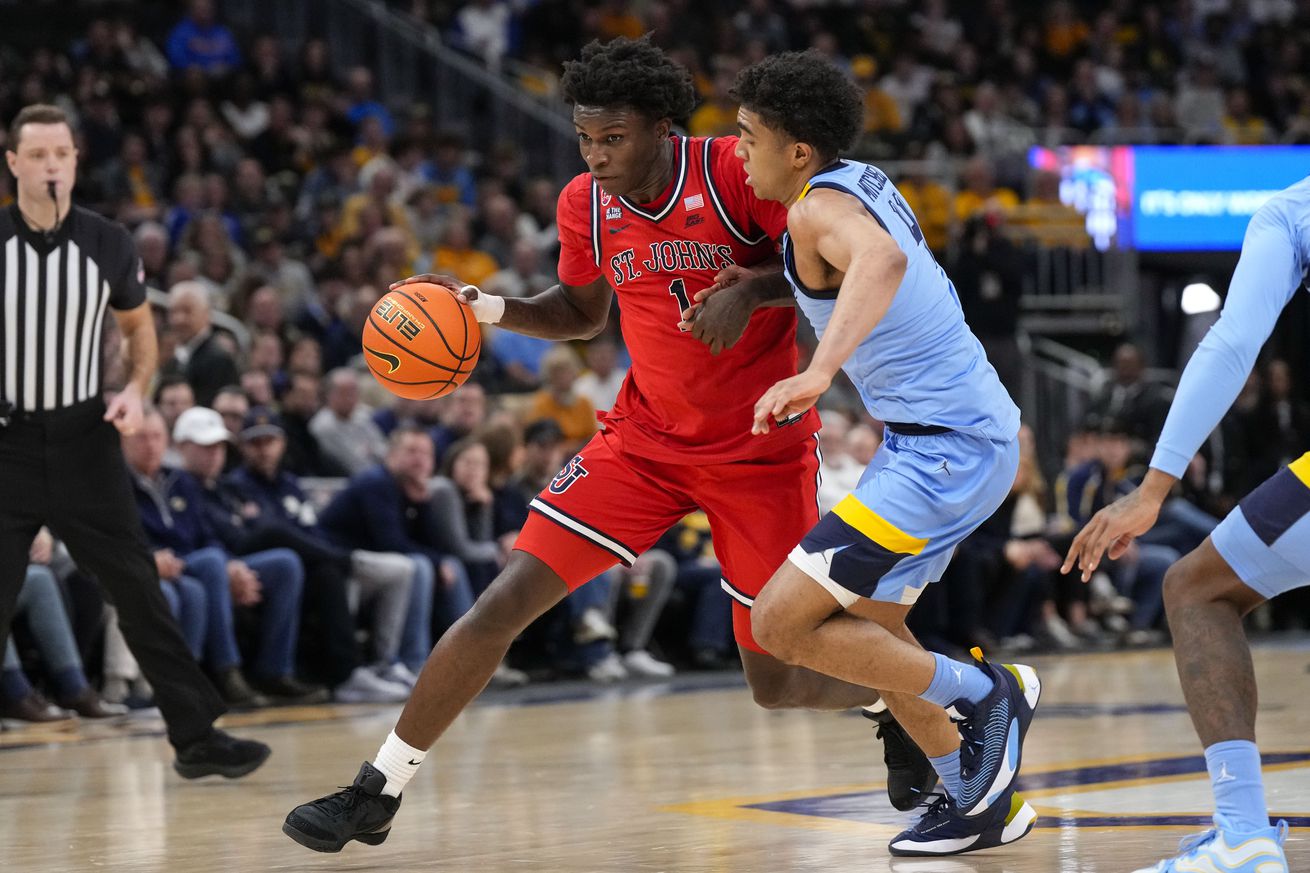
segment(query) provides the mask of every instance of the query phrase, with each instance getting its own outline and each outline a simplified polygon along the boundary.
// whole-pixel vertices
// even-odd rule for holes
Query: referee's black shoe
[[[917,807],[937,784],[938,776],[925,754],[895,719],[889,710],[884,709],[874,714],[865,708],[861,713],[877,724],[876,736],[884,742],[884,762],[888,771],[887,790],[890,802],[896,810],[907,811]]]
[[[339,852],[352,839],[369,845],[380,845],[389,835],[392,820],[399,807],[401,798],[381,794],[387,778],[370,763],[365,761],[352,785],[335,793],[297,807],[288,815],[282,831],[299,844],[318,852]]]
[[[261,742],[236,738],[218,729],[213,729],[206,737],[177,750],[173,766],[176,772],[184,778],[193,779],[211,775],[218,775],[231,779],[239,778],[249,774],[261,766],[271,754],[271,749]]]

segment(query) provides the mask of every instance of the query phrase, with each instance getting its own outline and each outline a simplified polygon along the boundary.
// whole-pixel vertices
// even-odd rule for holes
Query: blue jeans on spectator
[[[1123,562],[1115,576],[1115,584],[1120,593],[1132,599],[1135,605],[1129,626],[1134,630],[1143,630],[1152,628],[1163,614],[1163,584],[1165,575],[1170,566],[1180,559],[1179,552],[1168,546],[1139,542],[1137,543],[1138,557],[1136,562]]]
[[[718,566],[686,561],[679,565],[676,586],[684,591],[684,595],[691,606],[691,624],[688,637],[688,644],[692,651],[726,653],[732,649],[732,600],[721,589],[720,583],[722,572]]]
[[[594,608],[606,613],[615,579],[616,570],[609,570],[596,577],[567,596],[565,603],[572,623],[576,623],[586,610]],[[611,640],[597,640],[582,644],[572,644],[573,653],[580,665],[585,670],[599,663],[615,652],[615,642]]]
[[[475,597],[469,574],[463,562],[454,557],[448,556],[441,559],[441,575],[435,587],[432,618],[433,632],[432,639],[438,639],[452,625],[472,608]],[[443,581],[448,572],[453,580],[448,584]]]
[[[185,575],[174,581],[161,580],[160,586],[172,614],[177,621],[188,649],[197,661],[202,660],[207,627],[208,601],[204,586],[198,581]]]
[[[46,669],[61,699],[75,697],[86,689],[88,685],[71,626],[55,577],[49,568],[43,565],[29,565],[24,583],[17,596],[15,614],[25,616],[28,627],[38,647]],[[4,650],[3,669],[7,674],[16,670],[21,677],[21,663],[11,635]]]
[[[241,660],[234,629],[234,617],[226,565],[228,560],[226,552],[216,547],[207,547],[190,553],[184,557],[184,576],[192,578],[203,586],[206,597],[206,620],[203,652],[205,661],[214,672],[222,672],[241,665]]]
[[[1172,497],[1163,504],[1157,523],[1152,529],[1138,538],[1138,543],[1168,546],[1181,554],[1187,554],[1199,547],[1219,523],[1218,519],[1181,497]]]
[[[273,679],[293,675],[295,651],[298,640],[301,602],[304,584],[304,570],[302,562],[295,552],[285,547],[248,554],[240,559],[261,578],[262,600],[259,606],[260,640],[258,655],[253,666],[254,673],[259,677]]]
[[[423,554],[411,554],[410,559],[414,562],[415,568],[410,593],[410,599],[401,640],[399,660],[414,673],[420,671],[432,649],[431,622],[434,598],[435,570],[430,559]]]

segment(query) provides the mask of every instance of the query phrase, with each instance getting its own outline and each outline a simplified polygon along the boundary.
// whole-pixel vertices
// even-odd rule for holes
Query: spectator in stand
[[[289,384],[281,400],[282,424],[285,432],[286,448],[284,467],[286,471],[297,476],[324,477],[343,477],[347,475],[345,468],[322,452],[316,439],[310,431],[310,423],[321,407],[321,380],[318,376],[305,372],[293,372],[289,378]]]
[[[908,120],[902,116],[897,101],[879,87],[877,78],[880,71],[877,59],[871,55],[863,54],[852,58],[851,73],[857,84],[864,93],[865,114],[863,131],[866,135],[892,137],[903,131],[907,125]]]
[[[53,537],[43,528],[31,545],[26,578],[18,593],[14,614],[25,623],[56,697],[57,705],[53,705],[33,688],[23,670],[12,633],[4,646],[3,666],[0,670],[0,717],[42,722],[66,718],[69,711],[84,718],[102,719],[125,715],[127,707],[104,702],[88,681],[56,578],[49,566],[53,553]]]
[[[338,368],[327,375],[326,405],[314,415],[309,424],[309,431],[325,457],[338,465],[350,475],[355,475],[380,462],[387,454],[386,439],[372,419],[372,411],[360,401],[359,377],[353,370]]]
[[[235,37],[227,27],[217,23],[212,0],[190,0],[189,15],[176,25],[167,38],[166,49],[168,60],[174,70],[183,71],[198,69],[209,76],[220,77],[236,69],[241,63],[241,56]]]
[[[514,243],[508,267],[497,272],[488,279],[483,287],[488,292],[504,297],[527,297],[533,295],[555,283],[554,278],[541,270],[542,256],[536,242],[527,238],[521,238]]]
[[[1025,267],[1023,254],[1004,232],[1004,223],[1000,212],[992,210],[976,215],[965,221],[950,271],[966,320],[986,351],[988,359],[1012,397],[1021,397],[1024,360],[1018,345],[1017,336]]]
[[[480,286],[499,271],[500,266],[489,253],[473,247],[472,230],[468,218],[458,213],[451,216],[441,237],[441,241],[432,254],[430,272],[459,276],[466,283]]]
[[[219,388],[239,383],[239,373],[234,359],[219,342],[212,325],[212,314],[208,296],[203,285],[197,282],[182,282],[170,288],[168,304],[168,324],[178,343],[172,360],[164,365],[164,371],[181,373],[193,389],[196,403],[206,406],[212,405]]]
[[[140,432],[124,438],[124,453],[133,474],[133,484],[145,534],[154,550],[160,576],[167,584],[189,579],[198,583],[204,594],[197,603],[182,605],[182,625],[194,655],[208,665],[217,677],[218,688],[230,705],[249,707],[268,705],[269,700],[247,684],[236,639],[234,606],[251,607],[261,603],[259,656],[252,668],[256,684],[281,697],[289,688],[302,689],[292,678],[294,650],[298,636],[300,603],[303,584],[303,566],[294,554],[281,549],[250,556],[248,561],[233,560],[221,546],[206,520],[201,494],[192,477],[161,465],[168,437],[162,417],[154,410],[148,410]]]
[[[1063,499],[1057,510],[1062,515],[1061,528],[1071,534],[1076,534],[1095,513],[1121,495],[1131,491],[1144,473],[1143,466],[1133,463],[1134,429],[1126,420],[1110,418],[1102,422],[1097,457],[1063,473],[1056,491]],[[1180,552],[1171,546],[1137,540],[1117,561],[1107,561],[1102,565],[1120,594],[1130,598],[1134,605],[1129,631],[1123,640],[1131,645],[1158,641],[1159,637],[1152,631],[1163,615],[1163,584],[1165,572],[1181,557]]]
[[[425,642],[420,632],[428,619],[428,612],[410,609],[414,589],[419,589],[421,601],[430,602],[431,578],[426,567],[402,554],[351,550],[334,543],[319,525],[317,511],[295,477],[281,468],[286,442],[278,419],[267,409],[252,410],[240,437],[243,462],[225,481],[244,503],[243,513],[265,525],[287,527],[310,541],[308,547],[345,567],[340,556],[344,551],[348,556],[353,599],[362,605],[373,604],[372,642],[374,655],[372,676],[356,669],[344,685],[333,690],[338,700],[350,702],[403,700],[412,684],[412,674],[400,660],[405,645],[417,649]]]
[[[992,161],[985,157],[979,156],[968,161],[962,174],[963,188],[955,195],[953,207],[956,221],[963,223],[977,213],[990,209],[998,209],[1005,211],[1018,205],[1019,199],[1013,190],[995,186],[995,171]]]
[[[515,246],[531,222],[523,217],[516,202],[510,197],[504,194],[495,194],[486,198],[482,206],[481,215],[484,232],[477,244],[478,248],[488,253],[499,264],[508,266],[512,263]],[[536,286],[535,291],[544,286]]]
[[[1259,468],[1254,474],[1262,480],[1298,458],[1310,440],[1310,405],[1295,394],[1291,368],[1285,360],[1273,359],[1265,366],[1262,392],[1254,412],[1256,433],[1260,434],[1262,447]]]
[[[577,380],[574,386],[575,392],[588,400],[596,411],[603,412],[612,409],[628,371],[619,365],[619,350],[615,341],[608,337],[598,337],[587,344],[585,350],[587,369]]]
[[[359,66],[351,69],[347,75],[348,95],[348,106],[345,112],[346,119],[358,130],[368,118],[376,118],[387,138],[395,134],[395,121],[389,110],[375,98],[372,72],[367,67]]]
[[[407,637],[413,641],[402,648],[402,659],[413,672],[420,669],[431,647],[431,641],[472,608],[474,597],[466,570],[458,559],[452,559],[439,542],[438,526],[450,520],[438,516],[438,509],[433,503],[432,479],[435,464],[431,438],[423,430],[401,425],[392,434],[384,461],[356,475],[332,500],[323,513],[323,526],[337,542],[351,548],[406,554],[426,571],[426,583],[411,600],[411,610],[407,623]],[[497,560],[498,550],[494,543],[470,544],[466,533],[462,544],[470,555]],[[443,503],[440,512],[458,511]],[[439,584],[433,585],[434,572]]]
[[[477,189],[475,179],[467,164],[464,139],[454,132],[447,131],[439,134],[434,144],[433,157],[430,173],[431,181],[436,188],[439,201],[448,206],[475,207],[477,200]],[[555,197],[552,196],[552,215]]]
[[[1127,426],[1133,437],[1149,444],[1158,437],[1168,410],[1169,396],[1164,386],[1149,380],[1146,375],[1145,359],[1139,347],[1130,341],[1119,345],[1113,353],[1111,379],[1092,402],[1091,409],[1103,422],[1112,420]]]
[[[349,602],[348,578],[351,566],[349,554],[281,520],[266,518],[259,504],[244,499],[234,485],[220,478],[231,439],[217,414],[200,407],[184,417],[175,434],[185,469],[196,481],[203,494],[206,517],[225,548],[234,555],[246,555],[272,548],[288,548],[301,559],[307,576],[303,600],[306,632],[302,635],[313,647],[303,648],[304,660],[314,679],[324,681],[339,702],[391,702],[401,689],[383,687],[372,672],[360,666],[355,650],[354,618]],[[317,689],[304,688],[305,699],[326,699]]]
[[[551,419],[559,425],[567,441],[575,446],[587,441],[597,429],[595,410],[589,399],[576,391],[576,383],[580,376],[580,369],[576,353],[567,345],[557,345],[542,358],[543,388],[535,394],[527,413],[528,420]]]
[[[153,394],[152,401],[164,419],[167,430],[171,433],[177,418],[186,410],[196,405],[194,395],[190,386],[181,375],[176,374],[160,378]]]
[[[443,463],[448,449],[456,442],[470,436],[483,425],[487,417],[486,395],[481,385],[469,382],[462,386],[447,397],[437,424],[431,428],[430,435],[434,446],[436,459]]]
[[[737,101],[730,96],[737,72],[737,65],[724,58],[718,58],[716,62],[716,67],[711,91],[709,95],[692,114],[688,122],[688,132],[693,136],[712,136],[733,135],[737,134]]]

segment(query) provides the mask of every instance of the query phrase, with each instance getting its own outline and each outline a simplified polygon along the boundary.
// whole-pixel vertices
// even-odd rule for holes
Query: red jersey
[[[687,138],[674,136],[674,177],[666,191],[653,203],[639,204],[605,193],[587,172],[576,177],[561,191],[556,215],[561,245],[558,274],[562,283],[582,287],[604,276],[616,293],[621,313],[621,331],[633,362],[612,410],[604,418],[607,428],[619,427],[625,451],[662,461],[712,463],[756,457],[809,437],[818,430],[817,414],[812,410],[763,436],[750,435],[754,405],[771,385],[796,373],[795,309],[773,307],[757,310],[736,346],[714,357],[708,347],[677,327],[694,294],[709,286],[720,269],[732,264],[750,266],[771,257],[786,223],[786,209],[779,203],[759,200],[749,188],[741,161],[734,154],[737,137]]]

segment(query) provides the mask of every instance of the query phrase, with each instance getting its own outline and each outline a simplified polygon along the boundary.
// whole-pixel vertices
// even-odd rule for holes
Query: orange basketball
[[[431,399],[450,393],[467,379],[477,362],[482,347],[479,326],[468,303],[442,286],[427,283],[415,283],[402,286],[384,295],[374,306],[363,329],[362,341],[364,357],[375,378],[392,393],[408,399]]]

